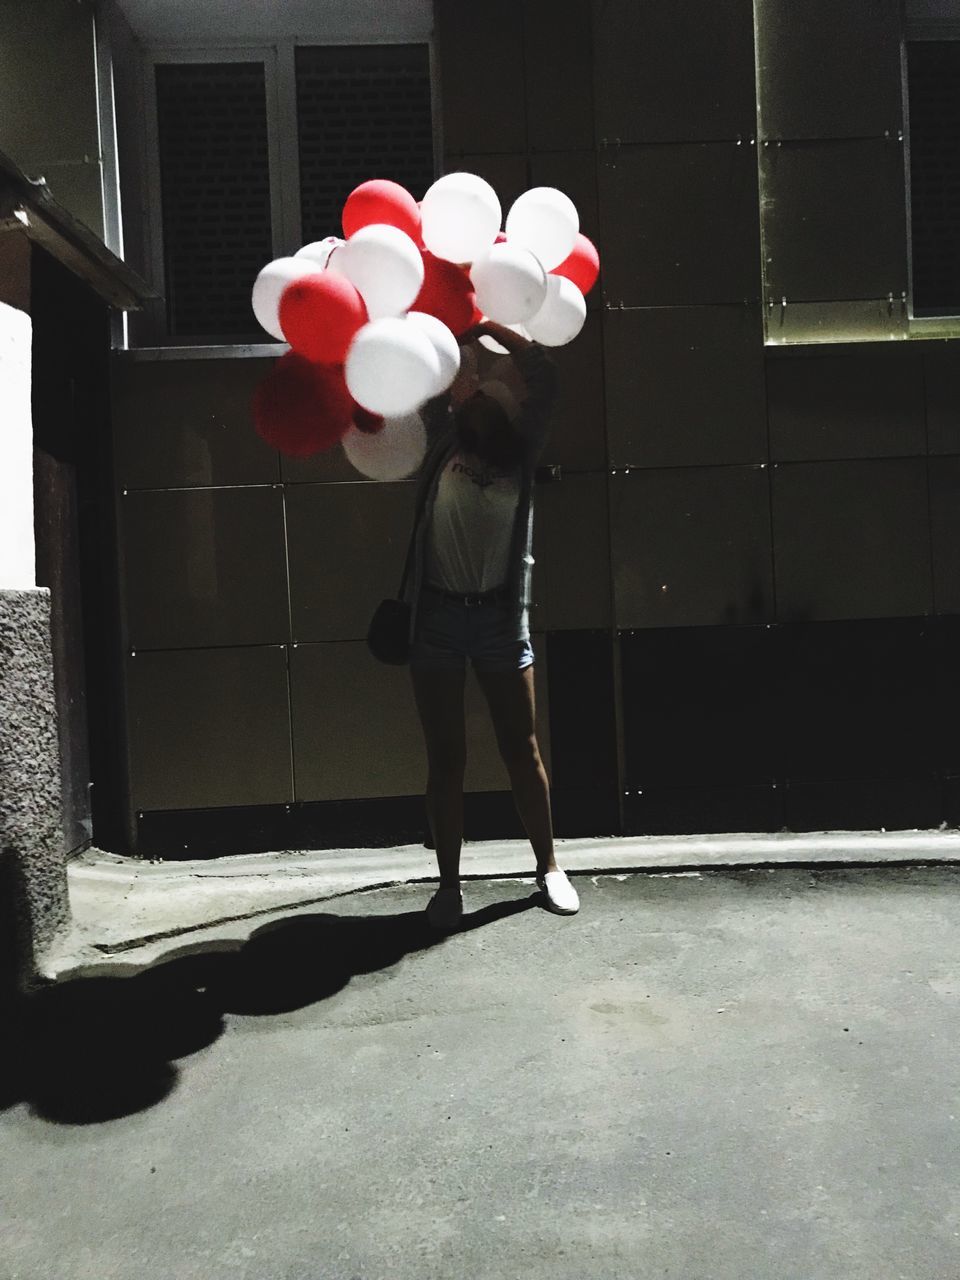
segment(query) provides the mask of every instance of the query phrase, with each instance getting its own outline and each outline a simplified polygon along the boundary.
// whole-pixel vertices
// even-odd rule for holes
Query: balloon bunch
[[[380,178],[360,184],[346,200],[342,220],[344,239],[330,235],[262,268],[253,287],[252,304],[257,320],[267,332],[291,345],[253,395],[255,429],[273,448],[304,458],[342,442],[349,461],[365,476],[383,480],[402,479],[418,468],[427,445],[420,410],[426,401],[450,389],[460,369],[460,337],[484,319],[494,320],[546,346],[563,346],[579,334],[586,316],[585,296],[600,273],[597,250],[581,232],[574,202],[556,188],[540,187],[526,191],[512,204],[501,231],[501,206],[493,187],[476,175],[458,171],[436,180],[419,203],[400,185]],[[504,350],[485,335],[480,342]]]

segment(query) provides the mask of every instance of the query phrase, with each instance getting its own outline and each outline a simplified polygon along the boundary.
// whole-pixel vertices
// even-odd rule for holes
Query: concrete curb
[[[295,913],[312,910],[345,895],[404,884],[434,884],[438,875],[433,852],[415,844],[391,849],[292,851],[179,862],[152,862],[91,850],[69,864],[68,875],[72,918],[71,928],[53,940],[40,960],[39,975],[45,983],[73,978],[133,975],[166,960],[199,951],[238,949],[258,932]],[[862,866],[960,862],[960,831],[942,831],[792,833],[556,840],[557,862],[572,875],[593,876],[638,873],[697,872],[731,867]],[[514,879],[533,886],[533,856],[526,841],[465,843],[460,866],[463,880]]]

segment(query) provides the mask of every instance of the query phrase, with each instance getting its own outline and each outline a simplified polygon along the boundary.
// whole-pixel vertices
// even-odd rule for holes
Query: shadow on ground
[[[135,976],[82,978],[46,987],[23,999],[0,1001],[0,1110],[26,1102],[34,1115],[59,1124],[97,1123],[141,1111],[162,1101],[178,1085],[178,1060],[211,1044],[223,1033],[225,1014],[268,1017],[307,1007],[342,990],[354,975],[389,969],[407,955],[443,944],[446,938],[429,927],[422,909],[396,914],[342,916],[321,911],[267,924],[236,951],[200,951],[172,959]],[[520,899],[494,904],[463,916],[462,933],[538,905],[538,892]]]

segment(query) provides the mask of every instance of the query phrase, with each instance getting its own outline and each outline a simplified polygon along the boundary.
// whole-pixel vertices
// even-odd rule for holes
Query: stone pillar
[[[0,991],[26,988],[34,975],[38,955],[70,917],[60,828],[60,764],[50,624],[50,592],[35,585],[31,395],[31,322],[24,310],[0,302],[0,607],[0,967]]]

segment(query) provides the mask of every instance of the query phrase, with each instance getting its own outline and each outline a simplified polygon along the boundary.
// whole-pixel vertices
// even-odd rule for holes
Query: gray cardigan
[[[534,473],[548,435],[548,416],[556,395],[557,379],[555,366],[542,347],[532,344],[514,354],[513,359],[526,384],[527,392],[513,427],[527,443],[521,467],[521,489],[511,542],[509,586],[512,609],[517,623],[531,602]],[[428,434],[428,449],[418,474],[415,516],[401,598],[411,605],[410,639],[413,643],[423,582],[428,532],[438,485],[444,467],[459,447],[449,396],[445,395],[428,402],[423,412]]]

